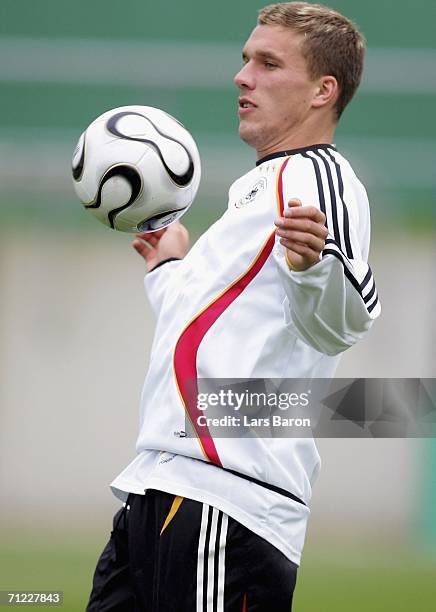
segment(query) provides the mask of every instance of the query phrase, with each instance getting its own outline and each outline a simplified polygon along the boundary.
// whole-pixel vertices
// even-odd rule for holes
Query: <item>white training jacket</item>
[[[231,186],[227,211],[196,243],[183,260],[168,261],[147,274],[144,284],[157,321],[148,371],[142,393],[140,428],[136,458],[111,484],[116,495],[125,500],[127,492],[142,493],[149,487],[183,496],[215,506],[273,544],[298,565],[304,542],[311,488],[321,463],[313,438],[212,438],[207,427],[197,425],[198,409],[188,392],[187,382],[203,378],[332,378],[341,353],[362,338],[381,311],[372,273],[367,263],[370,234],[369,206],[365,190],[348,163],[332,145],[317,145],[267,156]],[[287,265],[284,249],[276,236],[274,222],[291,198],[299,198],[303,205],[315,205],[325,212],[329,234],[321,261],[304,272],[294,272]],[[196,435],[183,437],[188,416]]]

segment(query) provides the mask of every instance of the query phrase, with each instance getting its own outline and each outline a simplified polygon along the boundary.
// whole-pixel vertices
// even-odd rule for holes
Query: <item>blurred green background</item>
[[[3,0],[0,9],[0,203],[2,214],[0,275],[3,290],[0,323],[3,347],[1,374],[0,480],[3,501],[0,516],[0,589],[64,589],[64,610],[83,610],[95,561],[110,530],[111,515],[118,506],[106,486],[134,455],[139,396],[153,330],[153,319],[141,291],[142,265],[130,251],[130,237],[106,230],[82,210],[71,188],[70,161],[75,142],[91,120],[107,109],[127,104],[157,105],[180,119],[198,140],[204,172],[199,197],[183,219],[194,238],[225,210],[227,190],[231,182],[252,166],[255,156],[237,137],[237,91],[231,80],[240,65],[241,47],[255,23],[257,10],[265,3],[254,1],[155,2],[140,0],[78,2]],[[338,374],[345,376],[435,377],[435,292],[436,68],[436,2],[334,0],[328,4],[355,20],[368,39],[367,67],[361,91],[343,116],[334,141],[367,186],[372,207],[373,237],[371,260],[383,306],[382,318],[366,340],[346,353]],[[364,441],[320,440],[323,470],[314,492],[312,516],[296,594],[295,612],[435,610],[436,592],[436,448],[434,442],[415,440]]]
[[[246,1],[152,3],[145,0],[126,0],[123,5],[97,0],[86,4],[45,0],[35,3],[18,0],[3,0],[0,33],[2,108],[0,123],[5,168],[2,175],[3,208],[14,220],[19,213],[23,216],[22,223],[51,220],[74,223],[83,221],[70,189],[65,194],[67,172],[61,154],[50,164],[50,152],[69,153],[82,130],[104,110],[127,104],[143,104],[161,107],[178,117],[194,134],[203,150],[214,149],[214,161],[219,161],[219,169],[209,166],[205,155],[206,170],[202,193],[202,209],[213,209],[216,203],[208,195],[211,181],[209,173],[227,183],[237,176],[242,164],[234,165],[233,160],[240,158],[248,165],[251,155],[237,138],[236,91],[231,78],[240,64],[241,45],[255,23],[256,11],[263,3]],[[372,197],[374,220],[383,217],[388,225],[398,222],[426,225],[430,215],[434,221],[434,208],[436,123],[433,118],[436,89],[435,35],[436,5],[432,0],[414,2],[384,0],[364,3],[353,0],[332,2],[332,6],[355,20],[368,39],[367,71],[360,93],[347,111],[337,131],[336,141],[342,151],[354,162]],[[21,186],[35,195],[23,198],[16,184],[16,173],[22,170],[21,154],[25,155],[26,169],[32,180]],[[229,148],[232,152],[231,163],[225,164]],[[213,189],[219,196],[222,209],[222,190]]]

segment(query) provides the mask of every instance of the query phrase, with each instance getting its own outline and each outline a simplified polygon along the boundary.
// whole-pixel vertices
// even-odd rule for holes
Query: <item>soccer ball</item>
[[[108,227],[125,232],[151,232],[165,227],[183,215],[193,202],[199,186],[201,175],[201,164],[197,147],[191,135],[180,122],[162,110],[147,106],[124,106],[106,112],[93,121],[80,137],[73,154],[72,173],[75,190],[84,207]]]

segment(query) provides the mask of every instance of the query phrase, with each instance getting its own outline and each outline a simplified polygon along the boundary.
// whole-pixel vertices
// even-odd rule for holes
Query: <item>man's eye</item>
[[[264,64],[266,68],[271,69],[273,69],[277,67],[277,65],[271,62],[265,62]]]

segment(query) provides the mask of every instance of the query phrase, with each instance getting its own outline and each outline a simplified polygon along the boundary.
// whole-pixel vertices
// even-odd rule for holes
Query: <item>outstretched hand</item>
[[[286,209],[284,210],[283,217],[278,218],[275,222],[277,228],[276,233],[280,238],[280,242],[287,250],[286,256],[291,268],[296,271],[302,271],[307,269],[320,261],[320,256],[325,246],[325,241],[328,235],[328,231],[325,225],[325,215],[318,208],[311,206],[303,206],[300,200],[295,198],[290,200]]]
[[[189,245],[189,235],[187,230],[178,220],[166,228],[153,232],[137,233],[132,245],[137,252],[146,262],[147,271],[149,271],[162,261],[171,257],[182,258],[186,255]]]

